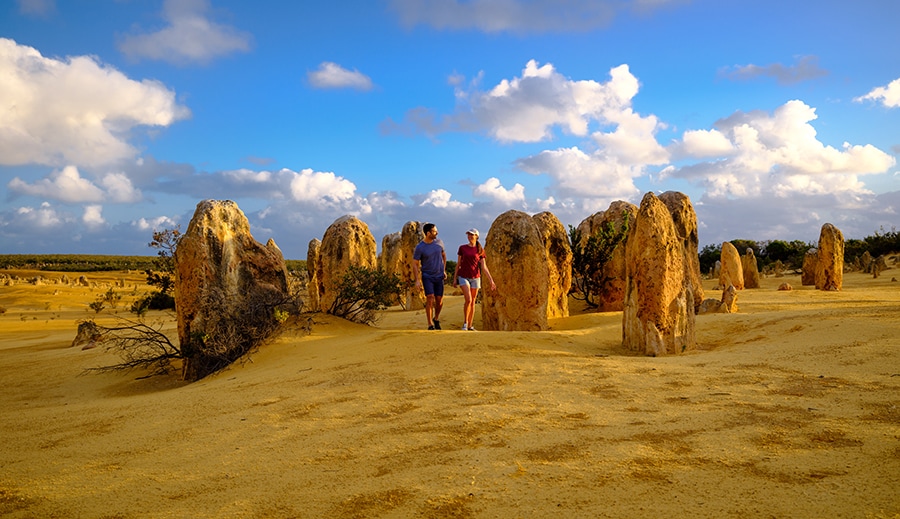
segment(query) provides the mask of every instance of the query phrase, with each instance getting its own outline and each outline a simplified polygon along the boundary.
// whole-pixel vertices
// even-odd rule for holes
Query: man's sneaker
[[[476,331],[473,324],[473,326],[468,327],[468,331]]]
[[[436,319],[433,320],[434,328],[436,330],[441,330],[440,321]]]
[[[462,330],[465,331],[468,329],[467,324],[464,323],[462,327]]]

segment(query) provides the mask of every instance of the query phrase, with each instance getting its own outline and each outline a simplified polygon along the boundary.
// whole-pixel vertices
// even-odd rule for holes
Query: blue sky
[[[367,223],[378,242],[410,220],[435,221],[450,248],[465,241],[464,230],[475,225],[485,237],[495,217],[508,210],[551,211],[565,224],[574,224],[622,199],[638,204],[645,192],[681,191],[689,195],[698,214],[700,246],[737,238],[816,241],[822,224],[833,223],[848,237],[860,238],[900,224],[900,30],[900,2],[889,0],[793,2],[761,0],[396,0],[331,2],[258,0],[18,0],[0,5],[0,253],[154,254],[146,245],[154,229],[186,227],[199,200],[234,199],[247,215],[257,241],[274,238],[287,258],[305,259],[307,245],[339,217],[352,213]]]

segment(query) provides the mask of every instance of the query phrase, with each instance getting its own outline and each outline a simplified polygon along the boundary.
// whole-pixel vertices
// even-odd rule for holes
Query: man
[[[437,238],[438,230],[434,224],[426,223],[423,227],[424,238],[415,248],[413,257],[416,286],[424,288],[426,299],[425,312],[429,330],[441,330],[439,318],[442,307],[444,280],[446,276],[446,256],[443,242]]]

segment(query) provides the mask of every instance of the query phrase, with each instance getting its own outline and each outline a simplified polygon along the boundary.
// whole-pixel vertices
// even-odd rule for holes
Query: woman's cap
[[[471,228],[465,232],[468,234],[471,234],[477,236],[479,236],[479,231],[475,228]]]

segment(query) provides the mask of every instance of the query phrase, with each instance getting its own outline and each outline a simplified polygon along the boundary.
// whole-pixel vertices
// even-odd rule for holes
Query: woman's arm
[[[487,278],[490,284],[490,289],[493,291],[497,289],[486,263],[486,260],[483,256],[480,261],[480,265],[483,273]]]

